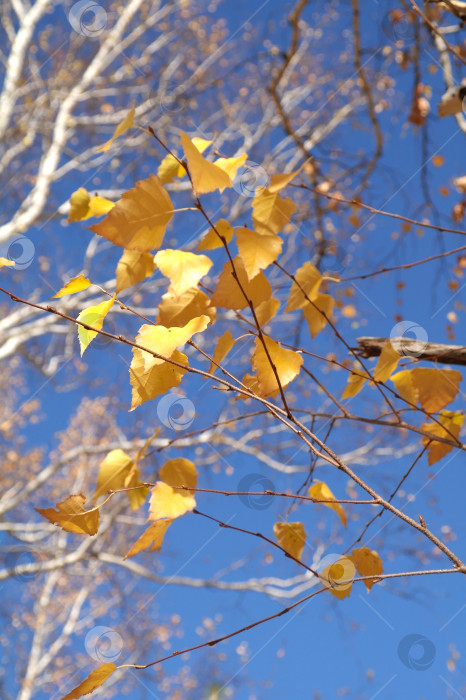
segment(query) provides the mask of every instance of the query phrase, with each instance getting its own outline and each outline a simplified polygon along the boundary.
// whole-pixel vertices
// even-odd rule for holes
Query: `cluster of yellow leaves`
[[[361,547],[352,550],[350,555],[340,557],[337,561],[324,568],[319,574],[322,584],[336,597],[340,599],[350,596],[353,582],[356,572],[362,577],[369,577],[364,579],[363,582],[369,592],[373,585],[379,580],[379,576],[383,573],[383,565],[378,553],[365,547]]]

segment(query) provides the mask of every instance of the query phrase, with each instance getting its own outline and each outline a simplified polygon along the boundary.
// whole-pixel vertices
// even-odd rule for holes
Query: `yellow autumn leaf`
[[[356,372],[351,372],[350,376],[348,377],[347,386],[342,394],[341,399],[351,398],[357,395],[361,390],[363,386],[368,379],[369,378],[365,376]]]
[[[413,384],[411,370],[403,370],[389,377],[394,384],[395,389],[402,399],[415,406],[417,403],[417,391]]]
[[[221,364],[222,361],[230,351],[233,346],[235,341],[230,331],[227,329],[223,335],[219,339],[215,348],[213,358],[213,362],[211,362],[208,372],[213,373],[217,368],[217,364]]]
[[[256,316],[260,327],[266,325],[276,314],[280,305],[280,300],[271,297],[260,303],[255,309]]]
[[[275,341],[269,338],[264,338],[265,343],[270,357],[276,369],[281,386],[284,389],[299,374],[303,361],[302,355],[288,349],[283,348]],[[256,348],[251,358],[251,364],[253,369],[256,373],[258,380],[260,392],[262,396],[275,396],[279,393],[279,389],[276,377],[261,340],[257,337],[255,343]]]
[[[245,296],[241,290],[234,276],[231,262],[226,262],[219,279],[211,301],[212,305],[216,307],[238,310],[243,309],[248,306],[247,299],[250,299],[255,307],[271,297],[271,287],[265,275],[261,272],[250,281],[241,259],[238,255],[233,261],[235,270],[242,288],[245,294]]]
[[[204,315],[190,320],[185,326],[179,327],[167,328],[163,326],[143,324],[140,328],[136,340],[137,344],[155,352],[164,358],[156,358],[152,355],[137,348],[133,348],[133,352],[143,353],[143,359],[147,367],[157,364],[163,363],[165,359],[169,359],[174,351],[184,345],[194,335],[205,330],[210,320],[207,316]]]
[[[199,252],[203,250],[211,250],[219,248],[223,246],[223,243],[218,234],[220,234],[228,244],[232,240],[233,232],[233,228],[229,222],[225,219],[221,219],[215,223],[215,230],[211,227],[197,247],[196,252]]]
[[[335,562],[331,564],[320,572],[321,582],[332,594],[339,599],[343,599],[351,594],[352,583],[356,571],[354,563],[350,557],[341,557]]]
[[[304,317],[307,322],[312,339],[324,328],[327,323],[327,319],[331,317],[335,303],[334,299],[331,295],[318,293],[312,303],[307,301],[302,308]]]
[[[393,347],[390,341],[388,341],[383,347],[375,368],[372,373],[374,380],[380,382],[384,382],[388,380],[393,372],[396,368],[401,357],[401,356]]]
[[[313,498],[327,500],[335,500],[335,496],[325,482],[316,482],[309,488],[308,495]],[[345,512],[341,504],[328,502],[322,504],[332,509],[338,516],[344,527],[346,528],[347,524],[347,520]]]
[[[155,265],[153,255],[148,253],[144,253],[134,250],[125,250],[117,265],[116,272],[116,294],[134,285],[152,275]]]
[[[370,576],[374,575],[375,578],[367,579],[362,581],[369,591],[372,587],[377,582],[377,578],[383,571],[383,565],[378,553],[365,547],[354,549],[352,551],[351,557],[360,576]]]
[[[104,683],[118,667],[112,663],[105,663],[95,670],[81,683],[69,693],[60,700],[77,700],[84,695],[90,694]]]
[[[281,252],[283,241],[277,236],[273,235],[261,234],[247,228],[244,227],[236,229],[236,238],[239,254],[244,264],[249,280],[251,280],[262,270],[266,269],[272,262],[278,258]]]
[[[226,172],[232,181],[235,179],[238,170],[244,163],[247,159],[247,154],[245,153],[237,157],[233,157],[227,158],[221,157],[216,160],[214,164],[221,169]]]
[[[10,260],[4,257],[0,257],[0,267],[7,267],[14,266],[16,261]]]
[[[256,396],[260,395],[259,385],[258,380],[256,375],[251,375],[247,373],[243,378],[241,384],[249,391]],[[246,401],[250,398],[240,394],[237,395],[236,400],[242,399]]]
[[[166,228],[173,215],[173,205],[168,194],[159,179],[153,174],[148,179],[136,182],[135,187],[123,193],[122,197],[114,206],[102,222],[89,227],[93,232],[106,238],[116,245],[142,252],[146,252],[161,247]]]
[[[159,520],[151,524],[139,538],[123,558],[126,559],[133,556],[142,551],[149,549],[149,551],[160,550],[166,531],[172,522],[172,520],[165,519],[167,520]]]
[[[180,490],[181,495],[193,495],[197,482],[197,472],[194,463],[187,459],[183,458],[174,458],[166,462],[159,471],[159,478],[168,485],[172,487],[177,487],[186,486],[190,490]]]
[[[84,310],[78,315],[77,320],[83,323],[99,330],[102,328],[103,322],[107,314],[110,310],[114,303],[115,298],[113,297],[107,301],[97,305],[92,306]],[[78,324],[78,335],[80,346],[81,356],[97,334],[97,330],[90,330]]]
[[[99,196],[91,196],[89,202],[89,207],[90,215],[96,217],[100,217],[108,213],[115,206],[115,202]]]
[[[310,160],[308,159],[301,165],[299,169],[290,173],[284,174],[278,174],[272,175],[268,189],[270,193],[275,193],[286,187],[301,171],[308,162]]]
[[[306,532],[303,524],[299,522],[288,523],[284,522],[276,522],[273,527],[274,533],[281,547],[289,554],[296,559],[300,561],[306,542]]]
[[[125,481],[130,472],[133,465],[133,460],[122,450],[118,448],[109,452],[101,463],[99,467],[96,490],[94,494],[94,500],[105,494],[110,490],[122,489],[125,485]]]
[[[463,426],[465,415],[459,412],[441,411],[438,417],[440,424],[436,423],[428,423],[421,425],[422,429],[429,433],[442,438],[453,440],[452,435],[458,440],[461,428]],[[428,465],[430,466],[436,463],[453,450],[453,446],[443,442],[431,441],[426,435],[422,440],[423,445],[428,445]]]
[[[92,284],[89,279],[88,279],[82,274],[72,279],[54,295],[50,298],[59,298],[63,296],[76,293],[81,291],[87,288]]]
[[[65,531],[80,534],[96,535],[99,525],[99,512],[97,508],[87,512],[83,507],[86,499],[82,494],[78,495],[71,495],[63,501],[56,504],[57,511],[52,508],[42,509],[34,509],[40,514],[47,519],[53,524],[57,524]]]
[[[155,363],[151,363],[146,360],[147,353],[143,352],[135,348],[133,350],[133,359],[129,370],[130,374],[130,384],[132,388],[132,394],[131,411],[140,405],[146,402],[166,393],[171,389],[177,387],[188,370],[188,357],[176,349],[171,356],[172,360],[186,366],[186,369],[179,367],[168,362],[162,362],[156,365],[156,358],[152,358]]]
[[[68,216],[68,223],[75,222],[89,218],[92,214],[89,208],[90,196],[85,188],[81,187],[73,193],[70,198],[70,208]]]
[[[317,297],[319,288],[322,280],[322,276],[314,265],[309,262],[305,262],[296,272],[294,276],[296,281],[292,283],[288,302],[285,311],[290,312],[302,308],[311,301],[314,301]]]
[[[196,504],[195,498],[187,491],[175,490],[163,481],[157,481],[151,491],[149,519],[154,521],[162,519],[166,519],[173,520],[183,515],[187,512],[192,511]]]
[[[201,278],[207,274],[213,263],[207,256],[176,250],[165,249],[158,252],[153,259],[155,263],[162,273],[162,274],[170,279],[170,291],[177,295],[181,295],[192,287],[196,287]]]
[[[423,409],[429,412],[436,412],[442,409],[454,400],[459,390],[459,384],[462,379],[461,373],[457,370],[443,369],[417,368],[410,370],[412,380],[414,387],[417,391],[418,400]]]
[[[211,299],[203,292],[195,287],[188,290],[181,295],[176,295],[171,290],[162,296],[162,300],[158,308],[157,324],[169,327],[178,327],[186,325],[191,319],[204,315],[209,317],[211,323],[215,322],[216,314],[215,307],[211,306]]]
[[[135,105],[134,100],[131,108],[125,117],[122,122],[119,123],[115,129],[113,136],[102,146],[97,148],[97,152],[106,152],[117,138],[133,126],[133,122],[135,114]]]
[[[255,230],[260,233],[269,234],[276,234],[282,231],[285,225],[289,222],[291,217],[296,210],[294,202],[289,198],[284,199],[276,192],[272,192],[268,189],[264,188],[258,191],[254,197],[252,206],[253,210],[252,218]]]
[[[163,184],[172,182],[175,177],[181,178],[187,174],[185,169],[172,154],[168,154],[162,161],[158,169],[157,175],[161,180]],[[202,139],[198,137],[193,137],[192,142],[200,153],[203,153],[212,142],[211,140]]]
[[[226,187],[231,187],[232,184],[229,175],[221,168],[205,159],[190,139],[184,132],[180,132],[181,142],[188,165],[192,180],[194,192],[196,196],[214,191],[218,189],[222,192]]]

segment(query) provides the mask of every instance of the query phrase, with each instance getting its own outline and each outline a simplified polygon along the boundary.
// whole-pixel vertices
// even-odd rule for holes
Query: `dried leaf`
[[[34,509],[53,524],[57,524],[65,531],[80,534],[96,535],[99,525],[99,512],[97,508],[90,511],[84,510],[83,506],[87,499],[81,495],[71,495],[63,501],[56,504],[57,510],[52,508],[42,509]]]
[[[124,559],[131,557],[144,550],[155,551],[161,548],[166,531],[172,522],[172,520],[158,520],[150,525],[135,543],[124,557]]]
[[[84,695],[90,694],[104,683],[117,668],[116,664],[110,663],[106,663],[94,670],[82,683],[60,700],[76,700]]]
[[[437,423],[427,423],[422,425],[422,429],[436,436],[452,440],[452,435],[458,440],[461,428],[463,426],[465,415],[459,412],[443,411],[439,414],[438,419],[441,425]],[[423,437],[422,442],[423,445],[428,445],[428,462],[429,466],[435,464],[452,451],[453,446],[442,442],[432,441],[427,437]]]
[[[315,482],[309,489],[308,495],[313,498],[335,500],[335,496],[325,482]],[[332,509],[338,516],[344,527],[347,527],[347,520],[345,512],[341,504],[328,502],[330,503],[321,503],[324,505]]]
[[[306,542],[306,534],[304,526],[301,522],[285,523],[287,522],[276,522],[273,527],[274,533],[281,547],[289,554],[296,559],[300,561]]]
[[[377,584],[377,576],[383,572],[383,565],[378,553],[365,547],[360,547],[362,548],[353,549],[351,557],[360,576],[365,576],[374,575],[374,578],[364,580],[364,584],[369,591],[376,582]]]

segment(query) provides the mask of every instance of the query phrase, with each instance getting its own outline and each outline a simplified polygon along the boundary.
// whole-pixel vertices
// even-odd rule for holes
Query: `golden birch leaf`
[[[255,309],[256,316],[259,324],[261,327],[267,324],[276,314],[280,305],[280,301],[272,297],[262,302]]]
[[[0,257],[0,267],[7,267],[14,266],[16,261],[10,260],[4,257]]]
[[[135,115],[135,111],[134,100],[131,108],[125,117],[122,122],[119,123],[115,129],[113,136],[101,147],[97,148],[97,152],[106,152],[117,138],[124,133],[133,126],[133,120]]]
[[[115,202],[99,196],[91,196],[89,202],[89,207],[90,215],[96,217],[102,216],[106,214],[115,206]]]
[[[361,374],[355,372],[351,372],[347,382],[347,386],[342,394],[341,399],[351,398],[357,395],[361,390],[363,386],[368,379],[369,378]]]
[[[390,341],[387,341],[382,350],[373,373],[373,378],[379,382],[384,382],[388,380],[393,372],[396,368],[401,357],[401,356],[393,347]]]
[[[219,339],[215,348],[213,358],[213,362],[211,362],[208,372],[213,373],[217,368],[217,364],[221,364],[222,361],[230,351],[233,346],[235,341],[230,331],[227,329],[223,335]]]
[[[105,663],[91,673],[87,678],[69,693],[60,700],[77,700],[82,696],[91,694],[95,690],[102,686],[102,685],[118,667],[112,663]]]
[[[276,192],[270,192],[269,189],[263,188],[257,192],[253,199],[252,207],[253,211],[252,218],[255,230],[260,233],[267,234],[276,234],[282,231],[285,225],[289,222],[292,215],[296,210],[294,202],[289,198],[284,199]]]
[[[172,522],[172,520],[166,520],[158,520],[150,525],[135,543],[123,558],[126,559],[135,555],[140,552],[148,549],[151,551],[160,550],[166,531]]]
[[[463,378],[459,370],[441,369],[416,368],[411,371],[412,381],[418,395],[418,400],[423,409],[429,412],[436,412],[442,409],[454,400],[459,390],[459,384]]]
[[[129,489],[126,493],[130,504],[130,508],[132,512],[138,509],[145,502],[150,489],[142,485],[142,483],[139,479],[139,470],[133,464],[133,468],[131,472],[125,480],[124,487]],[[140,488],[133,488],[138,486]]]
[[[149,519],[155,521],[163,519],[173,520],[183,515],[187,512],[192,511],[196,504],[195,498],[187,491],[182,491],[174,489],[163,481],[157,481],[151,491]]]
[[[276,342],[269,338],[264,338],[270,357],[277,371],[281,386],[283,389],[294,380],[299,373],[303,362],[302,356],[296,352],[283,348]],[[256,372],[261,395],[265,397],[270,396],[275,396],[279,393],[279,389],[276,377],[266,353],[262,341],[257,337],[255,343],[256,348],[251,358],[251,364],[254,371]]]
[[[327,323],[327,319],[331,317],[335,303],[334,299],[331,295],[319,293],[317,295],[313,301],[314,303],[306,302],[303,308],[303,315],[307,322],[312,339],[324,328]]]
[[[327,567],[320,572],[321,582],[334,596],[340,599],[350,596],[351,592],[353,579],[355,575],[356,571],[354,563],[350,557],[341,557],[340,559]]]
[[[180,132],[181,142],[192,179],[194,192],[196,196],[214,191],[218,189],[222,192],[226,187],[231,187],[232,183],[228,174],[221,168],[205,159],[190,139],[184,132]]]
[[[52,508],[42,509],[34,509],[40,514],[52,523],[57,525],[65,531],[80,534],[96,535],[99,525],[99,512],[97,508],[87,512],[83,507],[87,499],[81,495],[71,495],[63,501],[56,504],[57,510]]]
[[[159,179],[153,174],[147,179],[136,182],[135,187],[123,193],[122,197],[114,206],[103,221],[89,227],[93,232],[106,238],[116,245],[142,252],[146,252],[161,247],[166,228],[173,215],[173,205],[168,194]]]
[[[300,561],[306,542],[306,534],[304,526],[301,522],[285,523],[287,522],[276,522],[273,527],[274,533],[281,547],[289,554],[296,559]]]
[[[266,269],[272,262],[278,258],[281,253],[283,242],[278,236],[261,234],[247,228],[243,227],[236,229],[236,238],[239,254],[244,264],[249,280],[251,280],[262,270]]]
[[[124,488],[126,479],[132,468],[133,464],[133,460],[122,450],[118,448],[109,452],[101,463],[99,469],[96,490],[94,494],[94,500],[105,494],[110,490]]]
[[[196,252],[199,252],[203,250],[211,250],[219,248],[224,245],[216,231],[225,239],[226,243],[228,243],[232,240],[233,232],[233,228],[229,222],[224,219],[220,219],[215,225],[215,230],[211,227],[197,247]]]
[[[196,287],[201,278],[207,274],[213,263],[207,256],[176,250],[166,249],[158,252],[153,259],[155,263],[162,274],[170,279],[170,291],[177,295],[181,295],[192,287]]]
[[[335,496],[325,482],[316,482],[309,488],[308,495],[313,498],[335,500]],[[347,520],[345,512],[341,504],[328,502],[321,505],[331,508],[338,516],[345,529],[347,525]]]
[[[288,302],[285,311],[290,312],[302,308],[311,301],[314,301],[317,297],[319,288],[322,280],[322,276],[314,265],[307,261],[302,267],[297,270],[294,276],[296,281],[292,283]]]
[[[256,375],[247,374],[242,378],[242,383],[246,389],[256,396],[260,396],[259,383]],[[242,400],[247,401],[250,397],[246,396],[242,394],[238,394],[235,400],[244,399]]]
[[[153,274],[155,267],[153,255],[148,253],[144,253],[134,250],[125,250],[117,265],[116,272],[116,294],[142,281]]]
[[[155,352],[164,357],[156,358],[150,354],[137,348],[133,348],[133,353],[141,353],[144,361],[147,367],[165,362],[165,360],[170,358],[175,349],[179,348],[184,345],[194,335],[205,330],[210,320],[208,316],[202,315],[202,316],[192,319],[185,325],[181,327],[168,328],[158,325],[157,326],[145,324],[141,326],[135,341],[137,344]]]
[[[422,429],[434,435],[442,438],[451,440],[453,435],[458,440],[460,431],[465,419],[465,415],[459,412],[441,411],[438,417],[440,424],[434,423],[428,423],[421,425]],[[423,437],[422,442],[423,445],[428,445],[428,465],[430,466],[438,462],[452,450],[453,446],[442,442],[432,441],[427,437]]]
[[[68,223],[75,222],[86,219],[92,216],[89,206],[90,196],[85,188],[81,187],[73,193],[70,198],[70,207],[68,217]]]
[[[362,548],[353,549],[351,557],[360,576],[370,576],[374,575],[374,578],[364,580],[363,582],[367,589],[370,591],[373,585],[378,581],[378,577],[383,571],[383,565],[378,553],[365,547],[360,547]]]
[[[247,299],[251,300],[255,308],[261,303],[271,297],[271,287],[265,275],[261,272],[250,281],[241,259],[238,255],[233,261],[235,270],[242,288],[246,295],[246,299],[232,273],[232,265],[230,261],[226,262],[220,276],[214,293],[211,302],[213,306],[223,308],[238,310],[246,308],[248,305]]]
[[[299,169],[290,173],[286,174],[276,174],[271,177],[269,186],[268,187],[269,192],[274,193],[278,192],[287,186],[301,171],[308,161],[305,161]]]
[[[191,319],[204,315],[209,317],[211,323],[215,323],[216,313],[215,307],[211,306],[210,298],[203,292],[197,288],[192,288],[180,295],[176,295],[171,290],[162,296],[162,300],[158,308],[157,324],[169,327],[178,327],[186,325]]]
[[[235,179],[237,172],[238,168],[242,166],[247,159],[247,155],[245,153],[237,157],[224,158],[222,157],[217,159],[214,163],[215,165],[225,171],[229,176],[232,181]]]
[[[172,182],[175,177],[181,178],[186,175],[186,170],[176,159],[172,154],[168,154],[162,161],[158,169],[157,175],[161,180],[163,184],[170,182]],[[198,137],[193,137],[192,142],[201,154],[203,153],[212,142],[212,141],[202,139]]]
[[[82,274],[74,278],[73,278],[51,298],[59,298],[63,296],[76,293],[81,291],[87,288],[92,284],[89,279],[88,279]]]
[[[190,490],[180,490],[179,493],[183,495],[194,495],[194,490],[197,484],[197,472],[194,463],[187,459],[183,458],[174,458],[166,462],[159,471],[159,478],[168,485],[172,487],[177,487],[186,486]]]
[[[415,406],[417,403],[417,390],[413,383],[411,370],[403,370],[389,377],[394,384],[395,389],[402,399]]]
[[[155,361],[152,363],[146,360],[145,356],[152,357],[146,353],[134,348],[133,351],[133,359],[129,370],[130,374],[130,382],[132,389],[132,394],[131,411],[140,405],[161,395],[178,386],[187,370],[167,362],[158,363],[157,358],[151,358]],[[188,357],[176,349],[171,356],[172,360],[184,365],[188,367]]]
[[[82,322],[99,330],[102,328],[103,322],[107,314],[113,306],[115,298],[113,297],[107,301],[97,305],[92,306],[84,310],[78,315],[77,320]],[[92,331],[78,324],[78,336],[80,345],[81,355],[82,356],[84,352],[97,334],[96,330]]]

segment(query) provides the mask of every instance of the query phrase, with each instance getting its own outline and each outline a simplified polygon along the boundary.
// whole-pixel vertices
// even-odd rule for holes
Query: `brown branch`
[[[466,365],[466,346],[429,343],[413,339],[395,338],[359,337],[357,341],[359,347],[354,349],[357,353],[366,358],[379,356],[385,344],[390,341],[395,350],[407,356],[415,356],[418,360],[422,360],[447,364]]]

